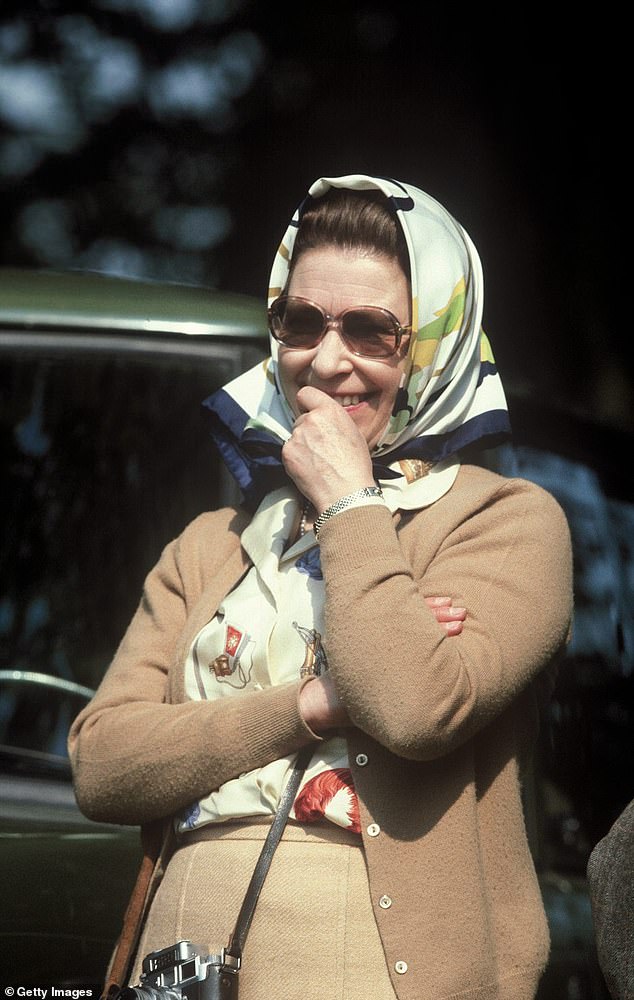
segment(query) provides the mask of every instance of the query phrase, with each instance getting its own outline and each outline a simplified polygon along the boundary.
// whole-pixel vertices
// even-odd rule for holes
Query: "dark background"
[[[527,6],[320,3],[316,5],[248,0],[4,0],[0,13],[0,264],[71,267],[197,282],[263,296],[273,252],[297,203],[317,175],[372,171],[415,183],[441,200],[466,227],[482,254],[487,285],[486,325],[505,379],[533,396],[586,412],[603,425],[632,429],[632,370],[628,358],[626,253],[624,239],[628,185],[625,29],[607,5],[596,15]]]

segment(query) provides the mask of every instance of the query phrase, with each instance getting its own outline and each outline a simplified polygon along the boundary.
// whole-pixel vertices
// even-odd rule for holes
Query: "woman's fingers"
[[[462,607],[454,607],[450,597],[438,596],[439,597],[424,598],[437,621],[445,630],[450,635],[458,635],[462,630],[462,624],[466,618],[466,609]]]
[[[431,597],[427,597],[423,600],[431,607],[429,608],[446,607],[451,606],[452,602],[452,598],[443,596],[435,596]]]
[[[447,622],[439,622],[440,626],[445,630],[448,635],[452,636],[457,635],[461,633],[463,629],[463,621],[449,621]]]
[[[282,447],[282,458],[286,471],[296,484],[300,493],[312,502],[318,514],[340,498],[374,482],[372,467],[367,442],[345,409],[326,393],[306,385],[297,393],[297,401],[301,411],[294,423],[291,435]]]

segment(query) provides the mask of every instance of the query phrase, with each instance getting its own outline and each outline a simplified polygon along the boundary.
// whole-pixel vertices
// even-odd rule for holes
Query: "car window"
[[[70,723],[92,696],[92,690],[65,680],[36,672],[15,670],[0,670],[0,756],[3,770],[52,773],[67,778],[70,772],[65,766],[67,754],[66,743]]]
[[[0,669],[31,670],[96,687],[138,603],[143,578],[158,558],[164,545],[201,511],[219,506],[235,493],[213,447],[201,402],[209,393],[235,376],[246,361],[240,351],[211,345],[189,354],[123,350],[116,339],[108,349],[97,351],[55,347],[0,355],[0,440],[3,488],[0,505],[3,527],[0,549]]]

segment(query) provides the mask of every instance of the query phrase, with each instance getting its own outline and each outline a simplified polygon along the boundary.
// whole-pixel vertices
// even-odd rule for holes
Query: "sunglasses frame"
[[[274,300],[268,310],[268,327],[273,338],[285,348],[289,350],[313,350],[319,345],[330,328],[335,328],[348,350],[356,356],[377,360],[393,357],[398,351],[404,336],[411,334],[411,326],[402,326],[395,315],[388,310],[380,306],[362,305],[348,307],[335,316],[331,315],[321,306],[312,300],[299,296],[282,295]],[[363,353],[354,347],[346,336],[343,329],[343,320],[346,314],[369,308],[380,313],[387,317],[394,327],[394,348],[387,354],[379,355]],[[308,347],[287,344],[275,331],[274,326],[274,309],[280,302],[296,301],[316,309],[324,317],[324,324],[321,332],[313,344]]]

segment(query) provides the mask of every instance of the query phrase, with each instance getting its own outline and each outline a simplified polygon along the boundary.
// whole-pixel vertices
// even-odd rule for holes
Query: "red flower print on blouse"
[[[325,817],[326,809],[329,804],[339,792],[346,791],[349,797],[349,804],[347,810],[347,815],[350,822],[348,829],[356,833],[361,833],[359,806],[350,768],[336,768],[324,771],[307,781],[299,792],[294,804],[294,810],[295,818],[301,822],[316,822]]]

